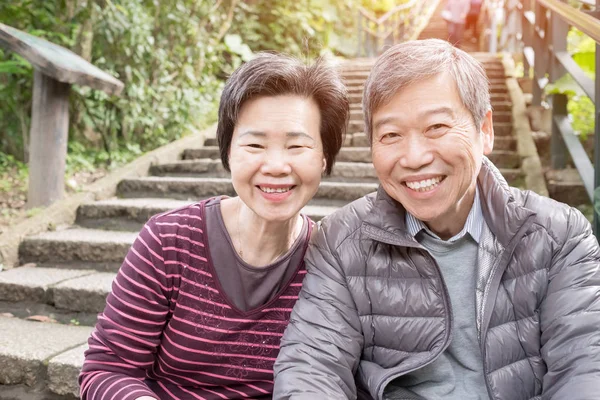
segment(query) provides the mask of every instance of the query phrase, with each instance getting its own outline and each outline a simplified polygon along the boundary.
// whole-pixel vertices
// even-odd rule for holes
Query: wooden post
[[[35,69],[34,80],[32,114],[30,138],[29,186],[27,208],[46,206],[61,198],[64,193],[64,182],[67,148],[69,115],[68,110],[70,84],[57,81]]]
[[[69,50],[37,37],[0,23],[0,46],[16,53],[28,60],[34,67],[34,83],[32,113],[30,136],[28,208],[47,206],[64,195],[64,179],[67,147],[69,115],[68,110],[69,91],[72,84],[87,86],[117,96],[124,87],[123,83],[88,62]]]

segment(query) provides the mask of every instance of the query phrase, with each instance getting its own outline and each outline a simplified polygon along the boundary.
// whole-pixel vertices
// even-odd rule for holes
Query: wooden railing
[[[86,86],[117,96],[122,90],[125,84],[68,50],[45,40],[0,23],[0,47],[20,55],[31,63],[34,68],[33,98],[29,144],[29,167],[28,208],[48,206],[63,197],[69,125],[69,93],[71,84]]]
[[[523,56],[524,69],[526,76],[532,71],[531,77],[533,82],[533,105],[541,106],[545,85],[555,82],[567,72],[595,105],[594,150],[593,161],[589,158],[578,136],[574,133],[567,111],[567,96],[563,94],[555,94],[545,97],[552,109],[551,163],[553,169],[561,169],[565,168],[569,154],[580,175],[590,199],[594,205],[594,220],[593,225],[596,236],[600,237],[600,121],[600,81],[599,76],[600,68],[600,22],[597,11],[582,11],[564,1],[556,0],[507,0],[504,7],[505,25],[503,29],[500,50],[513,50],[514,42],[518,43]],[[596,65],[595,80],[589,77],[574,60],[567,50],[567,35],[571,27],[577,28],[596,42]],[[600,0],[579,0],[580,3],[600,9]]]
[[[375,57],[387,46],[416,38],[428,21],[432,13],[440,0],[411,0],[408,2],[397,6],[387,12],[378,18],[368,10],[362,7],[358,7],[358,46],[357,57]]]

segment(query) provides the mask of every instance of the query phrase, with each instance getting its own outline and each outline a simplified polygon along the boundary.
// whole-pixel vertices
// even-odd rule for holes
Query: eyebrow
[[[431,115],[440,114],[445,114],[452,117],[455,115],[453,109],[449,107],[442,106],[438,108],[427,110],[419,115],[419,118],[423,118]],[[375,131],[383,125],[397,121],[399,119],[395,116],[390,116],[381,119],[375,122],[373,126],[373,130]]]
[[[286,136],[289,137],[304,137],[314,141],[314,138],[307,134],[307,133],[299,131],[289,131],[291,132],[286,132]],[[239,136],[239,138],[248,135],[260,137],[265,137],[268,135],[264,132],[260,131],[246,131]]]

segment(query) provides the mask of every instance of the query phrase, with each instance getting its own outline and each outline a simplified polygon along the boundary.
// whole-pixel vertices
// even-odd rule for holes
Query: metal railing
[[[433,11],[438,4],[440,0],[410,0],[409,2],[396,6],[378,18],[368,10],[362,7],[358,7],[358,46],[357,57],[376,57],[387,46],[416,38],[428,21]]]
[[[567,111],[567,96],[563,94],[553,94],[546,97],[546,101],[552,106],[551,165],[553,169],[562,169],[566,167],[569,154],[583,182],[587,193],[594,206],[594,220],[593,225],[596,236],[600,237],[600,167],[600,99],[600,79],[598,79],[600,69],[596,68],[595,79],[589,77],[575,61],[567,49],[567,36],[570,28],[575,27],[596,42],[596,65],[600,66],[600,23],[597,12],[580,10],[565,1],[557,0],[506,0],[503,5],[505,21],[502,32],[500,50],[514,51],[514,43],[518,44],[522,53],[525,76],[532,78],[533,94],[532,105],[537,106],[541,105],[545,86],[555,82],[567,72],[595,105],[594,148],[593,160],[590,160],[578,136],[574,133]],[[594,7],[600,10],[600,0],[578,0],[587,8]]]

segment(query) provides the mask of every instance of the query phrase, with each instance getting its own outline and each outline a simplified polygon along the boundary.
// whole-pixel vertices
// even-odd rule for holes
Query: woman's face
[[[285,221],[295,217],[316,193],[326,166],[320,134],[320,110],[313,99],[294,95],[283,95],[272,97],[260,97],[249,100],[243,104],[234,130],[229,155],[229,161],[233,186],[240,199],[258,216],[268,221]]]

